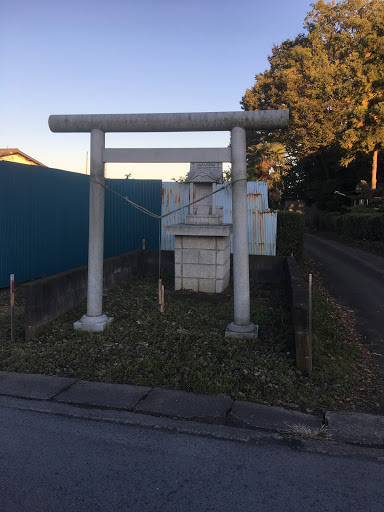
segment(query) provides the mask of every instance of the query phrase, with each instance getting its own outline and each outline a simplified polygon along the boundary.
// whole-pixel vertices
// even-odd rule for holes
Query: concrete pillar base
[[[225,333],[225,337],[240,338],[258,338],[258,332],[259,326],[252,323],[244,326],[242,325],[238,325],[232,322],[232,323],[228,324]]]
[[[86,331],[100,332],[105,330],[106,327],[112,323],[114,317],[108,317],[104,314],[98,316],[92,317],[87,315],[83,315],[81,319],[73,324],[75,329],[80,329]]]

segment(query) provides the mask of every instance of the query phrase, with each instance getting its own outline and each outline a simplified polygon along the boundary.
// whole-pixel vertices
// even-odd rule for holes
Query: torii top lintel
[[[52,115],[49,118],[49,126],[52,132],[90,132],[95,129],[105,132],[174,132],[197,131],[230,131],[235,127],[253,130],[270,130],[287,128],[289,120],[289,110],[264,110],[262,111],[215,112],[191,113],[155,113],[131,114]]]

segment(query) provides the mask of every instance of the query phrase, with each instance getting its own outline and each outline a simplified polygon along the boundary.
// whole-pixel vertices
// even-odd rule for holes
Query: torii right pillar
[[[233,275],[234,297],[234,321],[227,325],[225,333],[225,337],[246,338],[254,338],[258,336],[258,325],[253,324],[250,320],[250,296],[249,273],[249,255],[247,205],[247,180],[246,157],[246,133],[244,128],[240,127],[234,127],[231,131],[232,175],[232,210],[233,232]]]

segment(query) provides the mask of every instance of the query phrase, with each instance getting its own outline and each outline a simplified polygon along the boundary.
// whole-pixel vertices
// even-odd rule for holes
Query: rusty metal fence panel
[[[162,182],[162,198],[161,215],[171,212],[190,202],[189,193],[189,185],[184,183]],[[174,235],[168,235],[165,228],[170,225],[182,223],[186,223],[186,216],[188,212],[188,208],[186,207],[162,219],[161,224],[161,250],[174,250]]]
[[[268,210],[268,195],[267,184],[264,182],[247,182],[247,191],[248,226],[249,246],[249,254],[262,255],[276,255],[276,242],[277,212]],[[162,215],[175,210],[190,202],[189,191],[189,184],[183,183],[167,183],[163,182],[162,191]],[[164,250],[174,250],[174,236],[166,233],[165,227],[172,224],[184,223],[189,209],[185,207],[177,212],[163,219],[161,224],[162,236],[161,248]],[[223,207],[223,223],[232,224],[232,189],[230,186],[216,194],[216,203],[218,207]],[[231,253],[232,251],[232,235],[231,237]]]

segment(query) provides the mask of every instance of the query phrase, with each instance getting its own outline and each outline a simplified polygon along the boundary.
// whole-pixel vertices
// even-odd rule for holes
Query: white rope
[[[163,215],[158,215],[154,213],[142,206],[128,199],[128,197],[122,195],[112,189],[106,185],[99,182],[95,180],[89,180],[98,184],[124,200],[137,209],[143,213],[150,216],[154,218],[161,219],[190,206],[191,205],[201,201],[227,188],[237,182],[242,181],[247,181],[247,178],[242,178],[230,182],[216,190],[202,197],[176,209]]]

